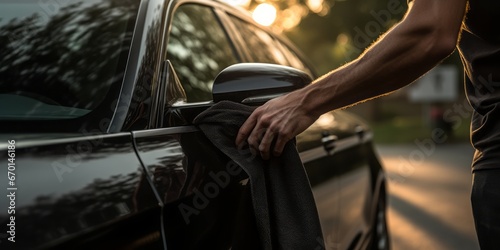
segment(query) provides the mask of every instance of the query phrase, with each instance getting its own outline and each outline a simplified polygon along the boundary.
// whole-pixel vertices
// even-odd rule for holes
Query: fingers
[[[273,155],[277,157],[281,155],[283,151],[285,145],[289,140],[290,139],[286,137],[282,134],[278,134],[280,135],[277,137],[275,145],[273,151]]]
[[[260,140],[260,145],[258,146],[261,156],[264,160],[268,160],[270,157],[270,148],[272,143],[274,139],[274,133],[270,129],[266,129],[265,133],[261,141]]]
[[[256,109],[243,124],[239,130],[235,143],[240,148],[245,144],[243,143],[248,142],[251,151],[257,153],[257,151],[260,152],[261,157],[266,160],[270,158],[270,148],[274,138],[274,134],[271,130],[267,129],[268,125],[264,124],[267,119],[262,119],[259,114],[260,114],[259,109]]]
[[[266,129],[262,127],[260,122],[258,122],[256,126],[255,126],[250,134],[247,139],[248,144],[250,148],[253,152],[257,152],[260,151],[260,143],[261,141],[264,137],[266,133]]]
[[[290,124],[280,126],[275,117],[270,115],[263,114],[259,107],[257,108],[242,125],[238,132],[235,142],[238,148],[242,148],[247,142],[252,153],[260,152],[261,157],[265,160],[269,159],[271,154],[277,157],[281,155],[285,145],[294,136],[290,136],[291,133],[285,133],[280,130],[290,130],[285,126],[290,126]]]
[[[272,131],[274,130],[270,128],[266,130],[265,134],[260,142],[258,149],[261,155],[264,160],[268,160],[270,157],[271,152],[275,157],[279,157],[281,155],[286,144],[292,137],[292,136],[284,131],[278,130]],[[275,142],[273,145],[273,141]]]
[[[256,116],[256,112],[253,112],[243,124],[240,128],[236,138],[235,144],[239,147],[241,147],[246,140],[247,140],[254,128],[256,124],[257,120]]]

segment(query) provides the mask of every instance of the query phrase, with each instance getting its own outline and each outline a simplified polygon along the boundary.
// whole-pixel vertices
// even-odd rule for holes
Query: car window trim
[[[173,127],[159,128],[153,129],[143,130],[131,131],[133,138],[139,138],[155,136],[174,134],[181,134],[195,132],[199,131],[198,128],[192,125],[189,125],[185,126],[179,126]]]
[[[226,33],[228,36],[232,41],[234,48],[235,46],[235,51],[239,53],[239,62],[245,62],[249,60],[250,56],[249,52],[245,45],[244,41],[235,25],[227,12],[219,8],[215,8],[214,11],[218,16],[222,26],[223,26],[226,31]]]
[[[142,55],[141,48],[142,41],[144,40],[146,28],[145,25],[147,21],[146,18],[147,16],[148,2],[141,2],[138,10],[136,22],[133,31],[133,36],[131,41],[129,54],[127,58],[128,62],[125,68],[123,79],[117,98],[116,105],[113,110],[113,111],[108,128],[106,129],[106,133],[116,133],[121,131],[126,122],[126,115],[120,115],[120,110],[126,108],[128,113],[132,100],[133,90],[135,86],[137,77],[138,77],[140,68],[139,59]]]

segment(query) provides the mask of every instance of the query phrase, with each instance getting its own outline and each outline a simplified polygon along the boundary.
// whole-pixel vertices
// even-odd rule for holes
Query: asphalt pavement
[[[389,200],[388,221],[391,238],[392,250],[415,250],[419,249],[432,250],[474,250],[479,249],[475,233],[470,203],[471,173],[470,168],[473,150],[469,144],[437,144],[430,140],[418,141],[413,144],[405,145],[377,145],[376,147],[387,173],[388,180]]]

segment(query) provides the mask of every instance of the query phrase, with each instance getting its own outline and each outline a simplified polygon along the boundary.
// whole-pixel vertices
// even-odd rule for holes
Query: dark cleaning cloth
[[[266,162],[259,156],[252,156],[247,146],[241,149],[236,148],[235,141],[238,130],[252,112],[254,108],[232,102],[224,101],[216,104],[200,114],[193,121],[212,143],[245,171],[249,177],[250,181],[251,193],[257,228],[263,249],[286,249],[309,250],[324,249],[323,237],[316,206],[309,182],[295,145],[291,142],[287,143],[281,156],[272,158]]]

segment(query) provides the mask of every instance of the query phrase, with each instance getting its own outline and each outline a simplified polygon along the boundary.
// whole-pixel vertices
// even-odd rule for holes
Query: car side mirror
[[[311,76],[304,72],[294,68],[290,67],[273,64],[259,63],[238,63],[230,66],[221,71],[214,81],[212,92],[214,102],[218,102],[223,100],[227,100],[252,105],[259,105],[264,103],[271,99],[303,87],[309,84],[312,80]]]

